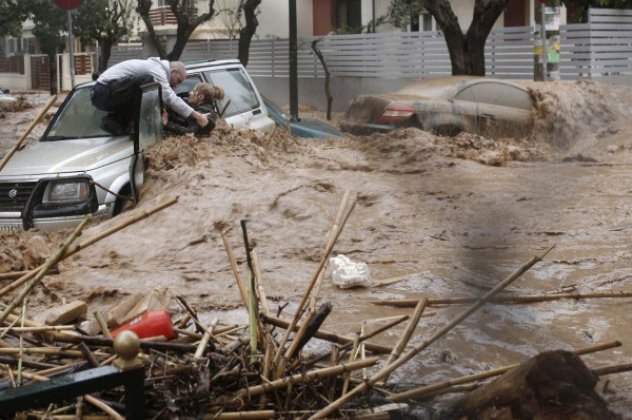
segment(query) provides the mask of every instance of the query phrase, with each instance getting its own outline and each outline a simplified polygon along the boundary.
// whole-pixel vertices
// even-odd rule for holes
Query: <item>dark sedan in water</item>
[[[455,76],[424,80],[410,85],[394,93],[361,95],[353,100],[347,110],[341,123],[341,129],[355,134],[368,134],[374,132],[386,132],[403,127],[414,127],[443,134],[453,134],[463,131],[485,134],[517,134],[517,131],[528,132],[533,124],[534,102],[529,92],[522,87],[506,81],[479,77]]]

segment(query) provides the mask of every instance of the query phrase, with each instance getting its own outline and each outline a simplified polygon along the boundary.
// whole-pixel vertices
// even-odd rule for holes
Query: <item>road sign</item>
[[[83,0],[54,0],[55,4],[60,8],[66,11],[74,10],[80,6]]]

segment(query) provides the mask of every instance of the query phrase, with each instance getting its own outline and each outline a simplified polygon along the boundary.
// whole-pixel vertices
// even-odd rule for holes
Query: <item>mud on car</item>
[[[163,139],[161,88],[155,83],[145,85],[138,94],[136,114],[132,135],[112,135],[101,128],[102,120],[106,113],[95,108],[90,101],[92,82],[78,86],[71,91],[52,119],[43,135],[35,144],[15,153],[0,173],[0,232],[34,228],[49,230],[73,227],[89,214],[100,217],[110,217],[122,211],[126,201],[139,201],[139,191],[144,179],[144,151]],[[274,128],[274,123],[269,117],[260,95],[245,69],[236,59],[198,63],[188,68],[189,79],[176,91],[184,96],[198,82],[207,81],[223,88],[226,93],[223,103],[217,104],[219,109],[225,109],[225,121],[237,129],[245,127],[269,132]]]

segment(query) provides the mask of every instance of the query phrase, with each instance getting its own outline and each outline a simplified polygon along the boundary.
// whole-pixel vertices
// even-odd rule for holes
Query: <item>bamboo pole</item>
[[[94,406],[98,408],[108,415],[116,420],[125,420],[125,418],[119,414],[114,410],[106,404],[98,399],[90,395],[85,395],[84,399],[88,402]]]
[[[21,381],[23,363],[24,335],[23,333],[20,333],[19,342],[19,346],[20,350],[18,356],[17,384],[20,386],[22,385],[22,379]],[[26,316],[26,311],[28,299],[26,297],[23,301],[22,311],[20,317],[20,327],[24,327]]]
[[[386,396],[390,401],[401,401],[413,398],[421,398],[427,396],[432,395],[438,391],[458,385],[465,384],[501,375],[506,372],[520,365],[516,363],[475,374],[463,376],[445,381],[424,386],[403,392]],[[615,341],[575,350],[572,352],[579,356],[597,352],[621,346],[622,342]]]
[[[344,213],[346,207],[350,197],[350,190],[345,190],[343,197],[339,205],[334,221],[334,223],[330,231],[328,239],[326,244],[326,248],[328,248],[331,242],[334,241],[335,236],[340,227]],[[311,310],[315,310],[318,296],[324,275],[324,270],[322,270],[318,276],[311,298],[309,307]]]
[[[419,322],[427,303],[427,298],[422,298],[417,304],[413,313],[413,315],[404,332],[401,336],[398,342],[385,363],[385,365],[389,365],[399,358],[402,352],[410,340]],[[388,382],[389,375],[386,375],[383,380],[384,383]]]
[[[257,253],[253,248],[252,253],[252,259],[255,272],[255,281],[257,288],[257,292],[259,296],[259,300],[261,304],[262,312],[266,315],[271,314],[267,300],[267,295],[264,288],[263,283],[261,269],[259,263]]]
[[[360,342],[363,342],[403,322],[407,320],[410,317],[407,315],[403,315],[398,317],[393,321],[365,335],[360,337]],[[311,365],[317,363],[322,360],[326,358],[330,355],[332,350],[330,351],[307,361],[304,365]],[[352,342],[348,342],[342,345],[339,350],[342,351],[349,349],[352,345]],[[333,348],[338,349],[338,346]]]
[[[320,329],[315,335],[317,338],[339,344],[353,343],[354,338],[340,335]],[[268,316],[263,316],[264,322],[282,328],[289,328],[290,323],[289,322],[276,317]],[[371,343],[367,343],[367,349],[376,353],[390,353],[393,348]],[[294,331],[297,331],[300,327],[300,325],[294,325]]]
[[[0,327],[0,332],[8,332],[19,333],[23,332],[32,333],[38,333],[56,331],[61,331],[74,330],[76,326],[70,325],[57,325],[55,326],[46,326],[28,327],[30,326],[24,327]]]
[[[402,281],[408,280],[415,277],[419,276],[423,274],[422,272],[417,272],[404,275],[383,279],[378,279],[374,280],[374,282],[371,287],[375,288],[390,285]]]
[[[247,309],[249,306],[248,293],[238,268],[234,255],[232,247],[228,238],[223,232],[222,234],[222,238],[225,248],[233,273],[235,277],[241,298],[244,305]]]
[[[62,260],[67,258],[103,239],[117,232],[130,225],[148,217],[178,202],[178,198],[174,197],[163,202],[145,211],[140,212],[136,215],[131,217],[116,225],[75,246],[63,254]],[[36,275],[42,266],[41,266],[28,272],[18,279],[14,281],[0,290],[0,297],[4,296],[8,293],[14,290],[30,280]]]
[[[498,296],[489,301],[495,303],[503,303],[520,304],[541,302],[565,299],[574,299],[613,298],[627,298],[632,297],[632,292],[624,291],[613,291],[609,292],[571,293],[546,294],[542,295],[506,296]],[[451,305],[470,304],[476,302],[477,298],[462,297],[458,298],[442,298],[428,299],[428,305]],[[404,308],[415,306],[417,300],[402,300],[398,301],[370,301],[370,303],[381,306],[390,306]]]
[[[624,372],[632,370],[632,363],[626,363],[628,364],[623,364],[607,366],[606,367],[598,368],[592,370],[596,375],[600,376]]]
[[[414,357],[444,335],[477,310],[484,304],[518,278],[534,265],[545,257],[554,247],[555,245],[546,250],[542,255],[533,257],[526,263],[495,287],[488,292],[475,303],[463,312],[452,321],[437,331],[432,336],[404,354],[394,362],[386,366],[368,380],[359,385],[346,395],[333,402],[313,415],[310,419],[315,419],[322,418],[329,415],[348,401],[354,396],[365,391]]]
[[[360,330],[356,334],[351,350],[349,354],[349,363],[355,362],[359,348],[360,342],[360,338],[362,335]],[[341,394],[342,395],[346,394],[348,390],[350,382],[350,372],[344,374],[344,379],[343,386]]]
[[[30,280],[16,298],[11,301],[0,315],[0,324],[2,324],[7,317],[17,305],[21,304],[25,298],[32,290],[35,286],[39,284],[50,268],[58,263],[62,258],[64,254],[69,247],[77,238],[81,233],[85,226],[91,221],[91,216],[86,216],[65,241],[56,253],[49,257],[42,267],[32,280]]]
[[[225,412],[217,414],[205,414],[203,417],[204,420],[254,420],[274,418],[275,416],[275,410],[260,410],[258,411],[252,411],[230,412]]]
[[[343,229],[350,215],[354,208],[357,201],[354,199],[345,214],[340,226],[335,235],[333,240],[329,242],[322,257],[318,268],[311,280],[298,306],[289,328],[287,328],[279,344],[279,347],[273,361],[274,365],[278,364],[291,331],[293,331],[298,322],[302,316],[305,305],[307,302],[319,276],[325,265],[329,256]]]
[[[18,347],[9,347],[7,348],[0,348],[0,354],[19,354],[21,350],[25,354],[51,355],[55,355],[71,357],[83,357],[82,353],[77,350],[66,350],[59,347],[26,347],[22,348]]]
[[[206,329],[205,333],[203,334],[199,344],[194,355],[194,360],[200,360],[203,356],[207,346],[209,342],[213,335],[213,329],[217,324],[220,320],[218,318],[214,318],[211,322],[210,327]]]
[[[20,138],[16,144],[10,149],[0,162],[0,171],[2,171],[8,162],[19,148],[23,145],[22,144],[33,129],[45,114],[48,109],[57,101],[58,95],[55,95],[48,101],[44,107],[30,125]]]
[[[98,311],[94,311],[94,316],[100,328],[101,332],[105,338],[111,339],[113,338],[111,333],[105,321],[101,315]]]
[[[16,271],[4,273],[0,273],[0,281],[9,280],[15,280],[26,274],[30,272],[30,270],[26,270],[22,271]],[[59,274],[59,270],[56,267],[49,270],[49,274]]]
[[[318,378],[323,378],[338,375],[342,373],[357,370],[374,365],[380,359],[374,356],[361,361],[345,364],[343,363],[336,366],[319,369],[297,374],[270,382],[250,387],[240,391],[237,395],[238,398],[255,396],[291,385],[302,383]]]
[[[297,349],[299,344],[306,332],[315,314],[315,311],[309,310],[307,314],[302,325],[301,324],[296,333],[292,342],[282,357],[279,361],[274,374],[274,379],[278,379],[284,374],[287,361],[291,358],[293,354]]]

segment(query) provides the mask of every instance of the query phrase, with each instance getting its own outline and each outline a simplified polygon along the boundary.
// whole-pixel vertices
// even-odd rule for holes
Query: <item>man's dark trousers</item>
[[[133,75],[110,81],[105,85],[98,82],[93,86],[91,93],[91,99],[92,103],[97,109],[111,113],[114,118],[123,125],[127,126],[136,113],[136,104],[137,98],[140,93],[140,87],[145,84],[153,82],[153,78],[149,73]]]

